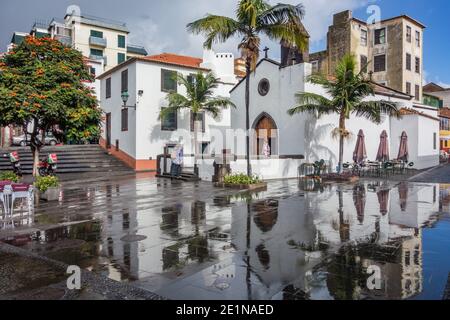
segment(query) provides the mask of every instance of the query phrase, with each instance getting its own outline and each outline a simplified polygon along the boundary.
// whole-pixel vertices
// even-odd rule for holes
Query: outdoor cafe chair
[[[388,176],[389,178],[390,174],[394,174],[394,166],[393,162],[388,161],[383,164],[383,172],[387,178]]]
[[[5,219],[9,213],[9,203],[8,199],[12,192],[11,187],[11,182],[7,181],[0,181],[0,200],[2,203],[2,207]]]
[[[34,197],[33,186],[28,184],[22,184],[14,183],[10,185],[12,190],[11,199],[11,205],[10,212],[12,216],[14,212],[14,206],[15,200],[19,199],[23,201],[24,200],[27,202],[28,212],[30,215],[33,208]]]

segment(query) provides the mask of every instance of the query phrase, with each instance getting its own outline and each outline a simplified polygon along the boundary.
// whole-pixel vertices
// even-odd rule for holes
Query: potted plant
[[[13,172],[11,171],[7,171],[0,173],[0,181],[10,181],[16,183],[17,183],[20,181],[20,177]]]
[[[53,176],[46,176],[44,177],[38,177],[36,180],[34,185],[39,192],[39,198],[43,200],[50,201],[55,201],[59,199],[60,189],[60,185],[59,180],[57,177]]]
[[[266,189],[267,187],[267,183],[260,180],[260,178],[256,176],[249,176],[245,174],[234,174],[232,175],[228,175],[224,177],[224,182],[215,184],[216,187],[221,187],[237,189],[255,190]]]

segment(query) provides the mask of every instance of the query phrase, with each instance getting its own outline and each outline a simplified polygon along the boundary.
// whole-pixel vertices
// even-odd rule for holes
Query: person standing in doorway
[[[267,137],[264,141],[263,146],[263,155],[267,158],[269,158],[271,155],[271,150]]]
[[[177,144],[173,151],[171,155],[172,161],[171,172],[172,178],[179,178],[181,175],[182,168],[184,155],[184,150],[182,145],[178,144]]]

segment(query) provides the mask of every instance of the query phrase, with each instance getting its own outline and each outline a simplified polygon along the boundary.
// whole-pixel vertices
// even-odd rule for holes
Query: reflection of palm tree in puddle
[[[337,190],[338,195],[339,207],[338,211],[339,213],[339,229],[340,239],[342,243],[349,241],[350,237],[350,226],[349,221],[345,219],[344,214],[344,209],[343,211],[344,206],[343,201],[343,192],[340,186]]]
[[[358,292],[357,288],[364,282],[363,269],[357,253],[357,248],[352,246],[343,246],[333,258],[331,262],[327,267],[327,286],[330,293],[335,300],[353,300],[357,298]]]

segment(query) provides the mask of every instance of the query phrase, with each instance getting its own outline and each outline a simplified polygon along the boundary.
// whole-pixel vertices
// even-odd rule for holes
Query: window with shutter
[[[123,71],[122,70],[121,77],[121,93],[128,91],[128,69]]]
[[[106,99],[111,98],[111,78],[107,78],[106,81]]]
[[[374,57],[374,72],[379,72],[386,71],[386,55],[380,55]]]
[[[177,73],[178,72],[169,70],[161,69],[161,91],[166,92],[177,92],[177,81],[176,76],[177,78]]]
[[[411,71],[412,65],[412,63],[411,58],[412,60],[411,54],[407,53],[406,56],[406,69],[410,71]]]
[[[167,116],[161,117],[161,130],[164,131],[176,131],[177,129],[177,114],[176,112],[172,112],[172,113],[165,115]],[[164,108],[161,109],[164,110]]]
[[[125,48],[126,46],[126,40],[125,36],[121,35],[118,35],[118,47],[121,48]]]
[[[128,131],[128,110],[127,108],[123,108],[121,112],[121,127],[122,131]]]
[[[383,29],[379,29],[375,30],[375,45],[385,44],[386,42],[386,28],[381,28]]]

